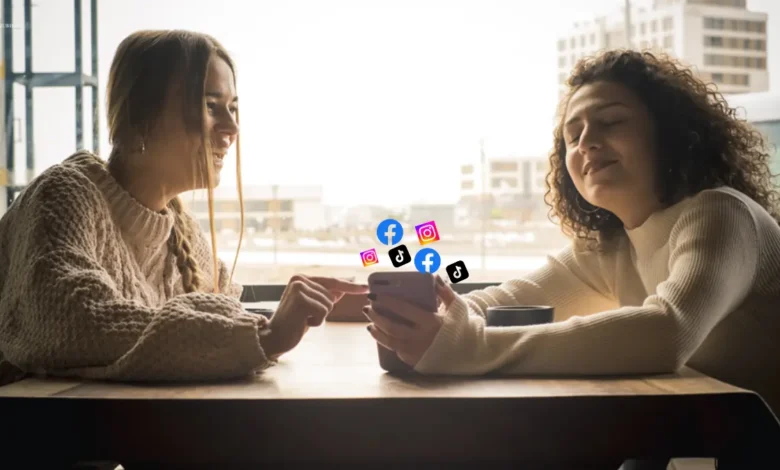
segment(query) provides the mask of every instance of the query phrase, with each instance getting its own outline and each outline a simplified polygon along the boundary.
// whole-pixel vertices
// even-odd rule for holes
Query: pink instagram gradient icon
[[[425,245],[439,240],[440,239],[438,231],[436,225],[434,221],[430,221],[415,226],[416,231],[420,245]]]
[[[372,249],[364,251],[360,253],[361,260],[364,267],[370,266],[378,263],[378,259],[376,251],[373,247]]]

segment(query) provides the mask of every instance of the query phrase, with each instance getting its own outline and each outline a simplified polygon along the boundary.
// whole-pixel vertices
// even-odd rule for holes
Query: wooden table
[[[251,379],[232,383],[183,385],[131,385],[63,380],[29,379],[0,388],[4,455],[117,460],[131,470],[134,462],[159,462],[162,468],[267,468],[269,464],[282,463],[327,468],[330,463],[342,468],[351,463],[374,469],[378,463],[417,464],[414,468],[432,468],[433,463],[467,465],[549,462],[569,468],[588,468],[584,462],[594,463],[593,468],[615,468],[626,457],[674,456],[713,457],[729,454],[752,457],[767,456],[780,435],[777,421],[758,396],[687,369],[676,375],[639,378],[593,379],[464,378],[394,377],[378,368],[375,344],[362,324],[330,323],[310,331],[300,345],[277,365]]]

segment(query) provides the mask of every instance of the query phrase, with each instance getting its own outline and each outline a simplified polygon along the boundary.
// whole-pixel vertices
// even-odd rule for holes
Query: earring
[[[592,209],[588,210],[583,208],[580,204],[580,200],[581,196],[577,195],[574,197],[576,207],[582,212],[586,214],[594,214],[598,212],[599,210],[600,209],[594,206],[594,209]]]

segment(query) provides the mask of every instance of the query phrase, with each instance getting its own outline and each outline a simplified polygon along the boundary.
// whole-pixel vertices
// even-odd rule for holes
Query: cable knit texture
[[[571,247],[550,258],[547,265],[528,276],[459,297],[447,310],[444,324],[430,348],[416,366],[416,371],[432,374],[480,374],[490,372],[531,375],[598,375],[671,373],[685,364],[724,381],[758,392],[776,412],[780,412],[780,351],[775,344],[780,335],[780,226],[761,206],[735,189],[710,189],[651,216],[641,227],[623,232],[610,249],[599,253]],[[555,321],[551,324],[520,327],[486,327],[484,317],[488,307],[517,304],[545,304],[555,306]]]
[[[45,171],[24,190],[0,221],[0,383],[12,382],[27,373],[73,376],[88,378],[139,381],[181,381],[231,378],[246,375],[270,365],[259,344],[259,335],[267,333],[265,317],[245,313],[239,301],[242,287],[228,282],[228,271],[221,261],[219,275],[220,295],[212,292],[184,293],[175,257],[167,248],[175,217],[170,209],[155,213],[141,205],[112,178],[103,161],[88,152],[79,152]],[[213,285],[213,265],[210,245],[200,232],[192,244],[207,289]]]

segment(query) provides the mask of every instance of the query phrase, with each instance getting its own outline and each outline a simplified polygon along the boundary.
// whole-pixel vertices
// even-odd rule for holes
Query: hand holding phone
[[[370,296],[372,304],[366,313],[374,323],[369,330],[377,341],[380,367],[389,372],[400,373],[411,372],[414,367],[404,360],[412,357],[399,356],[393,349],[395,343],[400,342],[402,336],[424,333],[429,328],[421,329],[417,325],[425,325],[438,331],[441,321],[437,315],[438,305],[436,277],[428,273],[395,271],[371,273],[368,280]]]

